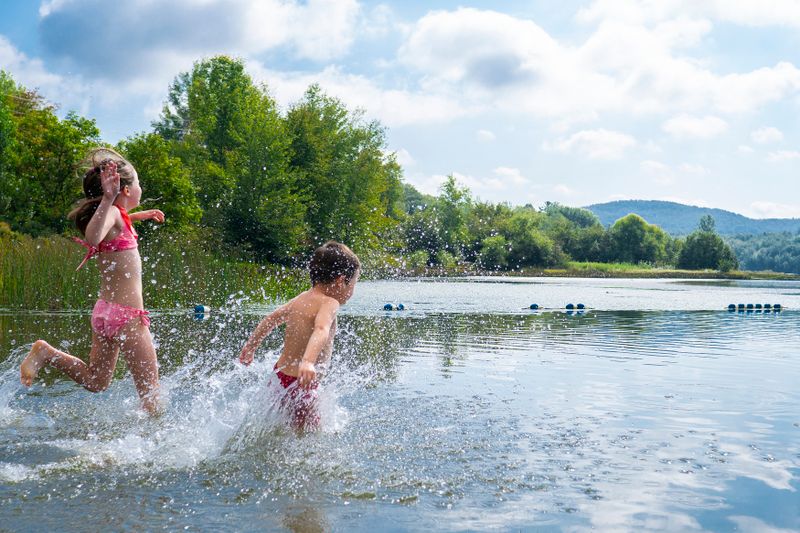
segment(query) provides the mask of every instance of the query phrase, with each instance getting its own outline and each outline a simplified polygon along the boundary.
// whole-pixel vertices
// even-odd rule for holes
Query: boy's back
[[[255,351],[271,331],[280,324],[286,324],[284,349],[275,367],[281,380],[289,382],[288,378],[296,379],[301,387],[308,389],[315,385],[317,378],[315,363],[327,361],[330,357],[336,325],[336,314],[340,306],[349,300],[353,293],[360,271],[360,262],[355,254],[343,244],[329,241],[315,251],[309,266],[312,287],[276,310],[261,321],[245,344],[240,355],[240,361],[245,364],[252,362]]]
[[[302,293],[288,303],[284,307],[286,329],[283,351],[275,366],[283,372],[291,376],[298,376],[299,367],[314,332],[326,334],[325,342],[316,363],[324,363],[330,358],[335,330],[335,317],[340,305],[336,299],[312,288]]]

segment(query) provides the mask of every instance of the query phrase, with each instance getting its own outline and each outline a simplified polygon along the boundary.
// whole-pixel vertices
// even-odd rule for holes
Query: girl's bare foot
[[[29,353],[20,365],[20,380],[23,385],[30,386],[41,368],[49,359],[51,352],[55,351],[48,343],[43,340],[37,340],[33,345]]]

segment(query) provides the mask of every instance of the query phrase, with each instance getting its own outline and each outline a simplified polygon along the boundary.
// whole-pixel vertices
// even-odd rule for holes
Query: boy
[[[239,360],[246,365],[252,362],[255,351],[274,328],[286,322],[285,338],[283,351],[274,368],[282,386],[287,389],[281,405],[289,411],[293,426],[298,429],[316,428],[319,424],[319,416],[316,405],[317,371],[315,366],[317,362],[325,362],[330,358],[336,327],[336,314],[340,306],[347,302],[352,295],[360,273],[360,261],[348,247],[338,242],[330,241],[315,250],[309,266],[312,287],[299,295],[264,318],[255,329],[241,351]]]

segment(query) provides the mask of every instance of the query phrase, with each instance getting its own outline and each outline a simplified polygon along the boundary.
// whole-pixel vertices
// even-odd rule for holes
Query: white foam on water
[[[31,441],[32,445],[54,447],[68,453],[59,463],[31,466],[0,462],[0,478],[10,482],[36,478],[55,470],[91,467],[98,468],[122,466],[158,471],[175,468],[191,468],[229,453],[238,453],[278,439],[297,439],[301,436],[291,430],[288,417],[281,407],[281,397],[286,393],[271,368],[276,355],[272,354],[246,367],[231,359],[220,362],[207,355],[178,367],[175,372],[161,378],[162,415],[152,419],[139,409],[139,401],[129,375],[113,383],[108,393],[93,395],[76,386],[46,403],[47,413],[38,413],[27,410],[18,380],[17,361],[0,374],[0,431],[11,426],[38,427],[47,419],[48,435]],[[347,413],[337,402],[336,379],[319,388],[319,407],[323,424],[320,432],[340,431],[347,424]]]

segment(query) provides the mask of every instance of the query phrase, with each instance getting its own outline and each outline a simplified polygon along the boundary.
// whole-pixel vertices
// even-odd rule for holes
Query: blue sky
[[[432,194],[451,172],[480,199],[538,205],[550,200],[578,206],[618,199],[663,199],[732,210],[755,218],[800,216],[800,0],[639,0],[422,2],[418,1],[294,0],[4,0],[0,5],[0,66],[28,87],[36,87],[50,101],[96,119],[105,139],[112,142],[147,129],[159,113],[169,82],[199,59],[224,52],[244,59],[253,78],[265,84],[284,109],[296,101],[311,82],[386,125],[389,149],[396,152],[410,184]]]

